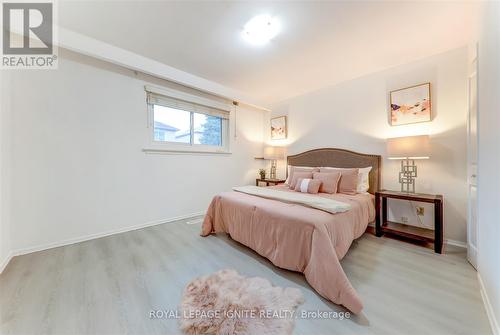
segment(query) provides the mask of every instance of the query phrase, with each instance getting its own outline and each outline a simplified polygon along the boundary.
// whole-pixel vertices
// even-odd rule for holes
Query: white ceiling
[[[97,1],[60,1],[59,6],[59,22],[64,27],[161,62],[179,69],[241,91],[258,100],[270,104],[320,88],[465,45],[475,36],[480,3],[471,1],[463,2],[395,2],[391,1],[383,2],[314,2],[310,1],[296,2],[249,2]],[[282,32],[265,47],[255,47],[247,44],[240,36],[241,29],[250,18],[263,12],[278,16],[282,23]]]

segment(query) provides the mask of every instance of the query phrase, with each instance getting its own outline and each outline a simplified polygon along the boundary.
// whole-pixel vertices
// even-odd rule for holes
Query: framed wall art
[[[287,117],[285,116],[279,116],[281,117],[276,117],[271,119],[271,140],[277,140],[286,139],[287,137]]]
[[[392,91],[390,93],[390,124],[393,126],[409,124],[423,122],[427,122],[431,121],[431,83],[426,83]]]

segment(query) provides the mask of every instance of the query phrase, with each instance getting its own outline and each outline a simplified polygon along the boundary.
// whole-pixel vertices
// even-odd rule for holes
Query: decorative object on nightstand
[[[261,179],[265,179],[266,177],[266,170],[264,169],[259,169],[260,180]]]
[[[437,253],[442,253],[443,235],[443,196],[441,195],[411,193],[392,191],[382,190],[375,193],[376,213],[376,236],[380,237],[385,233],[391,234],[422,242],[434,243],[434,251]],[[388,221],[387,216],[387,198],[430,203],[434,203],[434,230]]]
[[[259,186],[259,183],[265,183],[265,186],[272,186],[280,184],[285,183],[286,180],[282,179],[263,178],[261,178],[263,179],[258,178],[257,180],[256,178],[256,186]]]
[[[387,139],[387,153],[389,159],[397,159],[401,160],[401,170],[399,173],[399,181],[401,185],[401,192],[411,193],[415,193],[415,179],[417,176],[417,167],[414,160],[423,159],[430,159],[430,154],[429,135],[422,135],[420,136],[415,136],[392,138]]]
[[[282,159],[284,158],[285,152],[284,147],[272,146],[268,146],[264,148],[264,159],[269,160],[271,160],[271,164],[270,179],[276,179],[276,174],[277,160]]]

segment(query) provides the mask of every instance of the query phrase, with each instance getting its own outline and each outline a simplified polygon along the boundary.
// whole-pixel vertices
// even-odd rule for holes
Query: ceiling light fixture
[[[245,24],[242,34],[243,38],[252,44],[257,45],[263,45],[267,43],[279,33],[281,28],[279,20],[275,17],[266,14],[264,15],[260,15],[253,18]]]

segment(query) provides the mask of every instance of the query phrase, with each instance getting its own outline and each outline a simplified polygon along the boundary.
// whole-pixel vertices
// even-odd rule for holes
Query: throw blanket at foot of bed
[[[209,207],[203,223],[202,236],[207,236],[213,232],[226,232],[235,240],[254,250],[277,266],[286,269],[303,273],[311,286],[321,295],[337,304],[343,305],[354,313],[360,313],[364,306],[345,274],[339,261],[345,255],[353,240],[363,234],[374,210],[369,209],[370,198],[341,196],[342,202],[348,202],[352,208],[348,211],[334,214],[297,204],[264,198],[240,192],[228,192],[215,196]]]
[[[266,188],[255,186],[241,186],[239,187],[233,187],[233,190],[239,192],[266,198],[305,206],[322,210],[333,214],[347,211],[352,208],[350,205],[336,200],[320,197],[316,195],[285,191],[278,190],[271,188]]]

